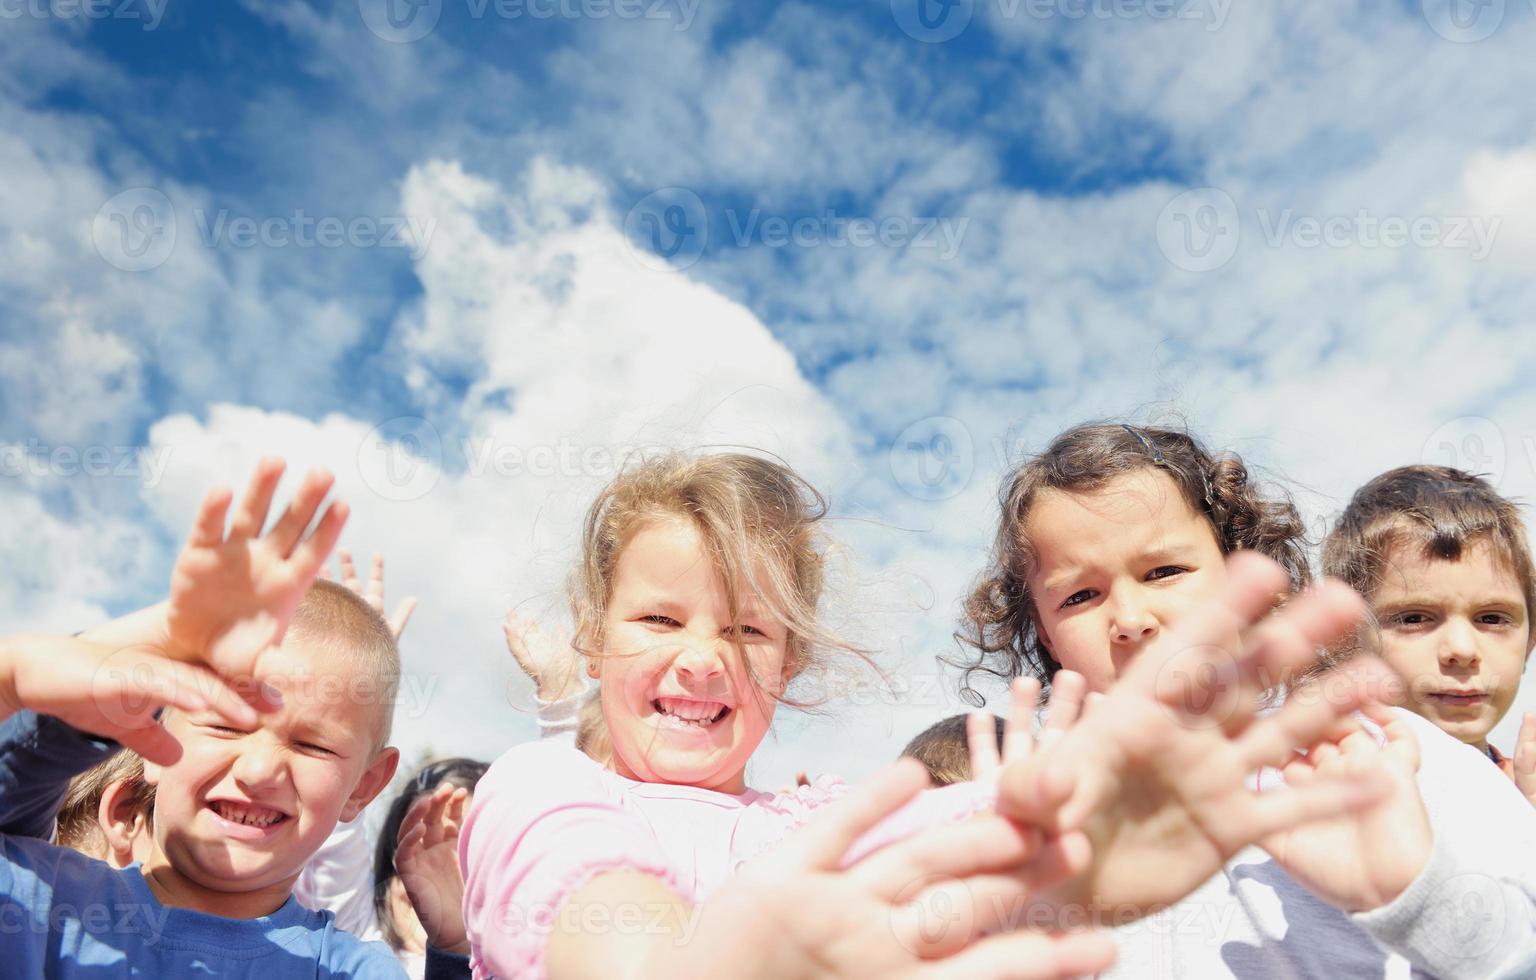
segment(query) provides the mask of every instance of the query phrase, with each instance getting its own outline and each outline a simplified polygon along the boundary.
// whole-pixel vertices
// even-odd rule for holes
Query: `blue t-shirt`
[[[331,913],[308,910],[291,897],[272,915],[255,919],[235,919],[161,905],[135,864],[123,870],[45,841],[69,778],[111,754],[117,746],[89,737],[52,718],[21,711],[0,723],[0,977],[105,979],[110,978],[249,978],[253,980],[403,978],[404,971],[387,945],[363,941],[336,927]]]

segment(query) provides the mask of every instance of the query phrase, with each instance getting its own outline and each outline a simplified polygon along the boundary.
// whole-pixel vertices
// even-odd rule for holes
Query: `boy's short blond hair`
[[[382,748],[389,740],[401,672],[400,654],[395,636],[383,616],[352,590],[324,579],[315,581],[298,605],[290,624],[287,636],[305,643],[312,643],[354,662],[363,669],[364,684],[348,686],[348,695],[367,699],[379,708],[377,748]]]

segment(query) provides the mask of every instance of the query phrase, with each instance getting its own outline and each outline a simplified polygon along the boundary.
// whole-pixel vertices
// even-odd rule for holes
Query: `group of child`
[[[1481,478],[1444,467],[1404,466],[1362,486],[1322,545],[1323,581],[1313,582],[1302,521],[1287,494],[1258,485],[1235,453],[1212,453],[1186,431],[1097,423],[1071,428],[1005,478],[992,552],[963,608],[964,693],[979,671],[1011,681],[1005,720],[979,714],[942,720],[909,744],[902,760],[856,789],[824,774],[771,793],[749,787],[746,771],[780,704],[805,704],[808,683],[873,656],[822,623],[825,500],[786,465],[748,453],[678,453],[637,461],[602,491],[589,510],[571,586],[574,634],[561,638],[509,620],[507,644],[538,686],[541,735],[492,763],[444,759],[421,768],[390,803],[374,847],[361,815],[394,779],[400,756],[387,744],[409,604],[384,617],[381,563],[364,587],[344,553],[340,584],[324,575],[348,513],[323,473],[309,473],[277,520],[268,522],[283,464],[264,459],[242,498],[212,490],[177,561],[166,602],[70,637],[23,635],[0,639],[0,959],[14,976],[451,977],[865,977],[1530,977],[1536,971],[1536,714],[1506,757],[1487,738],[1512,703],[1533,641],[1536,577],[1518,510]]]

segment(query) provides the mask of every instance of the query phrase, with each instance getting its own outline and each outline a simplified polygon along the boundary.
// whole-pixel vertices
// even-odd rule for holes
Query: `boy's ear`
[[[135,794],[131,791],[129,779],[117,779],[109,783],[104,789],[98,806],[97,823],[108,848],[110,862],[119,867],[126,867],[133,859],[133,841],[140,828],[148,823],[149,815],[135,807]]]
[[[340,818],[342,822],[350,822],[389,785],[398,767],[399,757],[399,750],[391,746],[385,748],[378,753],[357,783],[343,808]]]

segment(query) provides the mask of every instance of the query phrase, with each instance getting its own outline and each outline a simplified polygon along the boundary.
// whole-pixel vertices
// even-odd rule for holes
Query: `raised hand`
[[[290,504],[267,533],[262,532],[285,463],[269,457],[260,462],[226,532],[225,523],[233,498],[228,488],[215,488],[204,499],[191,535],[174,568],[166,614],[167,654],[180,660],[205,662],[227,678],[255,678],[259,662],[268,650],[280,643],[296,607],[317,575],[338,538],[349,512],[344,502],[333,502],[311,532],[306,532],[334,482],[330,474],[313,470],[304,477]]]
[[[395,867],[430,944],[438,949],[467,954],[470,950],[462,913],[464,882],[457,853],[459,836],[470,795],[467,789],[443,782],[430,793],[417,798],[406,813],[398,833]]]
[[[1517,787],[1532,804],[1536,806],[1536,711],[1526,713],[1523,718],[1513,759],[1513,777]]]
[[[1288,873],[1324,900],[1347,911],[1369,910],[1388,904],[1411,884],[1429,860],[1434,838],[1416,780],[1420,759],[1418,742],[1405,721],[1388,707],[1368,704],[1367,713],[1384,730],[1385,745],[1351,718],[1329,739],[1322,740],[1284,766],[1282,771],[1288,786],[1303,787],[1325,778],[1357,779],[1373,772],[1383,772],[1390,778],[1391,792],[1373,805],[1326,820],[1319,820],[1270,835],[1260,843]]]
[[[1087,686],[1084,676],[1071,670],[1060,670],[1053,679],[1052,695],[1046,709],[1039,738],[1033,733],[1033,720],[1042,687],[1035,678],[1017,678],[1011,685],[1009,714],[1005,721],[1002,750],[999,754],[993,716],[985,712],[974,712],[967,718],[967,736],[972,781],[1000,780],[1005,766],[1026,764],[1039,745],[1041,751],[1047,751],[1074,725],[1082,712]]]
[[[255,725],[255,711],[215,673],[203,666],[177,662],[148,647],[117,648],[73,638],[21,635],[0,641],[0,718],[25,708],[56,717],[80,730],[117,741],[152,762],[171,765],[181,757],[181,746],[155,719],[156,710],[169,706],[192,712],[214,711],[238,725]]]
[[[547,630],[536,621],[526,620],[509,610],[503,624],[503,631],[509,651],[519,666],[536,685],[538,697],[547,704],[580,694],[586,687],[579,671],[579,658],[571,643],[571,635],[565,630]]]
[[[341,584],[363,598],[371,607],[384,616],[392,633],[397,640],[401,637],[419,601],[414,596],[403,599],[392,615],[385,612],[384,591],[384,560],[382,555],[377,553],[373,555],[370,577],[365,586],[359,577],[351,553],[343,547],[338,552]],[[332,578],[328,568],[323,564],[318,576],[327,579]]]
[[[1005,771],[999,790],[999,813],[1058,829],[1085,828],[1095,851],[1091,871],[1056,893],[1053,901],[1078,913],[1105,909],[1146,914],[1189,893],[1242,847],[1296,826],[1370,806],[1391,791],[1390,779],[1378,769],[1346,777],[1330,773],[1280,792],[1258,793],[1253,776],[1261,768],[1286,764],[1296,748],[1314,745],[1377,690],[1389,689],[1390,673],[1373,661],[1359,661],[1317,686],[1318,696],[1293,700],[1274,712],[1259,715],[1267,691],[1314,661],[1319,647],[1348,632],[1364,614],[1360,598],[1343,586],[1329,582],[1267,616],[1288,582],[1278,565],[1250,553],[1229,559],[1229,581],[1222,598],[1197,611],[1129,663],[1121,677],[1050,750]]]
[[[749,863],[699,909],[698,930],[685,946],[666,943],[656,966],[687,975],[726,963],[741,964],[743,977],[957,977],[1063,978],[1102,970],[1114,960],[1113,943],[1103,935],[1009,931],[1012,917],[1040,890],[1081,868],[1088,858],[1080,834],[1041,846],[1039,835],[993,814],[931,831],[874,852],[848,867],[842,860],[855,840],[926,785],[926,775],[918,764],[905,759],[822,813],[763,860]]]

